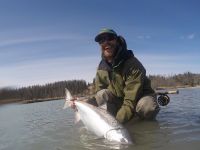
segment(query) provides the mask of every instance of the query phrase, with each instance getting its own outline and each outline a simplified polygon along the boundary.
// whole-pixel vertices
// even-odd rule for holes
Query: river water
[[[177,149],[188,150],[200,150],[200,88],[191,88],[189,89],[179,89],[180,93],[177,95],[170,95],[171,101],[167,106],[163,107],[157,117],[157,121],[146,121],[134,120],[131,126],[127,127],[133,138],[134,144],[132,145],[123,145],[109,142],[103,138],[99,138],[92,134],[87,132],[82,123],[74,124],[74,114],[71,109],[63,110],[64,100],[59,100],[46,102],[27,104],[16,104],[0,105],[0,150],[72,150],[93,149],[97,150],[108,149],[124,149],[131,150],[129,149],[140,150],[173,150]]]

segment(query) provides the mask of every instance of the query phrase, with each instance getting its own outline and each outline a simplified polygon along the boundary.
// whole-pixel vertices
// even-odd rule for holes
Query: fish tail
[[[70,107],[70,102],[71,104],[70,100],[74,99],[73,98],[71,94],[67,88],[65,88],[65,103],[63,109],[65,109],[69,107]]]

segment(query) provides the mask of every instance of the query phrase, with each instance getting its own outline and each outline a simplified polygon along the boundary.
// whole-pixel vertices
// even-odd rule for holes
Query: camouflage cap
[[[116,36],[117,36],[117,33],[112,29],[107,28],[103,28],[103,30],[102,28],[96,37],[95,36],[95,41],[98,42],[99,42],[100,38],[102,34],[107,34],[105,33],[110,34],[112,34]]]

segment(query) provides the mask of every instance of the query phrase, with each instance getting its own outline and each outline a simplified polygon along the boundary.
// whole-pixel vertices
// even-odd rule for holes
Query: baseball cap
[[[112,29],[106,28],[102,28],[104,29],[101,29],[95,38],[95,41],[98,42],[99,42],[102,35],[105,34],[114,34],[112,35],[117,36],[117,33]]]

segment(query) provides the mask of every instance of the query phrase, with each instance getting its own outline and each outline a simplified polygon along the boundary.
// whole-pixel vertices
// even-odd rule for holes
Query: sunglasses
[[[103,36],[100,38],[98,43],[101,44],[105,42],[106,41],[111,41],[117,38],[115,35],[105,35],[107,36]]]

